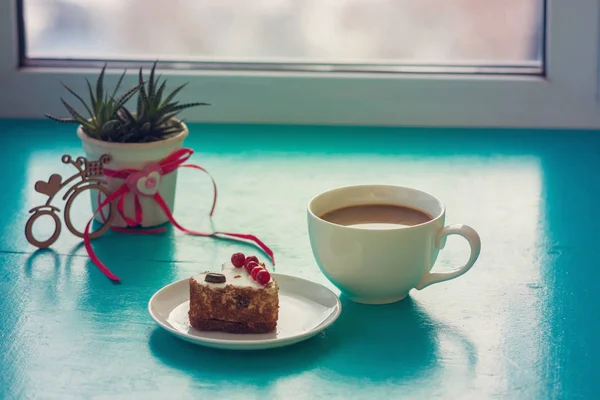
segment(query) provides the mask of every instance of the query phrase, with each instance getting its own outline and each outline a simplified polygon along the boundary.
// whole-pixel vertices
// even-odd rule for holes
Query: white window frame
[[[408,74],[253,72],[219,71],[189,71],[171,70],[161,71],[173,86],[189,81],[187,89],[182,93],[181,101],[207,101],[213,106],[191,109],[185,115],[186,121],[224,123],[318,124],[464,127],[511,127],[600,129],[599,90],[598,74],[600,54],[599,35],[600,8],[598,0],[548,0],[546,15],[546,76]],[[79,92],[86,93],[84,77],[94,81],[98,70],[70,68],[19,68],[16,11],[16,0],[0,1],[0,118],[43,118],[44,113],[67,116],[58,98],[68,95],[59,82],[64,82]],[[122,69],[107,70],[108,84],[114,83]],[[135,85],[137,72],[131,69],[124,86]]]

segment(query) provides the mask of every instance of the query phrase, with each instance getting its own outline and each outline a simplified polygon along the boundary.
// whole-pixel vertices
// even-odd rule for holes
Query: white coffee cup
[[[432,195],[416,189],[392,185],[357,185],[331,189],[316,196],[308,203],[308,231],[313,254],[323,274],[347,297],[355,302],[369,304],[384,304],[396,302],[405,298],[411,289],[421,290],[430,285],[459,277],[471,268],[480,254],[480,238],[476,231],[467,225],[455,225],[445,226],[445,205]],[[334,224],[319,217],[333,210],[351,206],[374,204],[399,205],[422,211],[433,217],[430,221],[417,225],[386,229],[370,229]],[[469,259],[465,265],[450,272],[431,273],[439,252],[445,245],[446,237],[454,234],[461,235],[468,241],[471,251]]]

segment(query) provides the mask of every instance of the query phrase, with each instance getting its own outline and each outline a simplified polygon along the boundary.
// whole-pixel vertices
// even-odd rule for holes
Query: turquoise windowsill
[[[172,337],[154,324],[146,310],[148,298],[164,285],[208,268],[216,268],[235,251],[254,251],[250,245],[189,236],[172,229],[157,235],[129,235],[111,232],[93,242],[98,255],[123,280],[118,286],[110,282],[89,260],[80,241],[65,230],[51,249],[36,252],[23,236],[29,210],[46,199],[32,188],[36,180],[46,180],[52,172],[70,173],[60,161],[62,154],[83,155],[73,126],[44,121],[0,120],[0,167],[3,172],[0,253],[0,398],[202,398],[287,399],[462,398],[559,399],[594,398],[596,381],[600,376],[599,316],[600,270],[596,255],[600,191],[600,136],[595,132],[477,129],[437,129],[215,125],[190,124],[190,136],[185,145],[195,150],[192,161],[210,170],[219,188],[219,200],[212,223],[216,229],[255,234],[275,250],[276,271],[310,279],[334,289],[321,274],[311,254],[306,231],[305,208],[310,197],[331,187],[361,183],[390,183],[421,188],[439,197],[448,206],[447,223],[465,223],[475,228],[482,238],[482,256],[470,272],[458,279],[413,292],[406,301],[386,306],[359,305],[343,300],[343,314],[335,324],[316,338],[287,348],[252,352],[219,351],[195,346]],[[187,227],[209,230],[210,179],[197,171],[181,171],[174,216]],[[469,246],[460,238],[450,237],[435,268],[446,271],[466,261]],[[78,227],[82,228],[90,215],[86,198],[73,213]]]

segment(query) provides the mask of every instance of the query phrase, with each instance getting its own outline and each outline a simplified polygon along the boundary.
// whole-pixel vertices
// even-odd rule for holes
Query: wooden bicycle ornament
[[[83,238],[84,234],[73,226],[70,215],[72,205],[74,201],[81,193],[95,190],[107,197],[111,194],[106,185],[106,180],[102,179],[104,174],[103,165],[110,162],[112,157],[108,154],[103,154],[98,161],[89,161],[83,157],[78,157],[74,160],[68,155],[62,155],[61,162],[72,165],[79,171],[63,182],[61,175],[57,174],[52,174],[47,181],[37,181],[34,187],[37,192],[46,195],[48,199],[45,204],[33,208],[28,212],[33,213],[26,223],[25,235],[29,243],[39,248],[46,248],[52,245],[58,238],[61,232],[61,222],[59,217],[60,209],[51,203],[58,192],[65,188],[70,187],[62,198],[65,202],[63,218],[68,230],[77,237]],[[33,233],[33,227],[35,222],[44,215],[50,216],[54,223],[54,231],[50,238],[41,241],[36,239]],[[116,214],[114,205],[110,204],[104,225],[89,235],[92,239],[101,236],[109,229]]]

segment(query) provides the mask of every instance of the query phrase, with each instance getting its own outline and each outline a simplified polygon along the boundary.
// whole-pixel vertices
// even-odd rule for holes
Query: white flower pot
[[[182,123],[184,130],[177,135],[161,141],[145,143],[121,143],[101,141],[90,137],[79,126],[77,133],[82,142],[82,146],[86,157],[89,161],[98,161],[103,154],[111,154],[112,160],[103,167],[115,170],[130,169],[141,170],[146,164],[159,161],[174,151],[183,147],[183,142],[189,133],[186,125]],[[164,223],[169,220],[152,197],[140,196],[143,217],[141,227],[153,227]],[[176,189],[177,170],[162,177],[158,191],[165,201],[169,208],[173,213]],[[125,215],[133,219],[135,214],[133,193],[128,193],[125,198],[124,205]],[[108,189],[112,193],[126,182],[122,179],[105,177],[108,183]],[[111,226],[120,227],[128,226],[119,213],[115,210],[116,215]],[[98,193],[91,193],[91,202],[94,212],[98,206]],[[99,212],[95,217],[97,221],[104,222]]]

